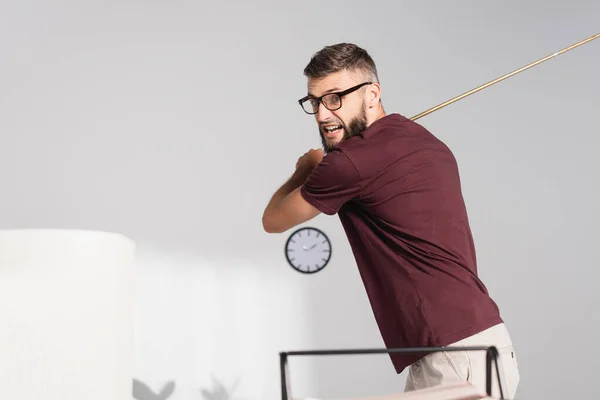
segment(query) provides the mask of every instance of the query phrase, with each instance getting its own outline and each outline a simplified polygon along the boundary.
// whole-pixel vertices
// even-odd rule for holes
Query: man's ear
[[[366,95],[367,95],[367,103],[369,108],[372,108],[377,106],[380,101],[381,95],[381,88],[379,84],[375,82],[368,86],[368,87]]]

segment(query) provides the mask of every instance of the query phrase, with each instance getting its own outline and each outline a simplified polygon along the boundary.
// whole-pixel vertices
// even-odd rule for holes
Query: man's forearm
[[[307,221],[317,216],[320,212],[316,207],[304,199],[299,190],[323,159],[323,151],[311,149],[298,159],[295,170],[291,177],[273,194],[263,214],[262,221],[263,227],[267,233],[281,233],[299,224]]]
[[[306,207],[304,202],[299,203],[295,199],[291,204],[288,200],[288,197],[304,184],[311,172],[304,169],[297,170],[294,173],[273,195],[264,211],[262,219],[263,228],[268,232],[282,232],[301,221],[312,217],[316,212],[312,206]]]
[[[304,184],[310,173],[296,170],[292,176],[274,193],[264,212],[265,216],[271,209],[278,207],[276,206],[288,195],[303,184]]]

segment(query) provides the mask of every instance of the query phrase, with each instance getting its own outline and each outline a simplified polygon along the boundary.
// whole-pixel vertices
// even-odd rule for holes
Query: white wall
[[[234,399],[273,399],[279,396],[279,350],[381,346],[381,340],[338,218],[320,216],[309,224],[324,229],[333,241],[334,254],[330,265],[320,274],[306,277],[289,269],[282,254],[286,235],[266,235],[261,228],[262,211],[271,194],[290,174],[299,155],[320,144],[314,121],[303,113],[295,101],[306,92],[302,70],[313,52],[328,44],[347,40],[368,48],[378,64],[386,110],[411,116],[454,96],[599,32],[600,4],[584,1],[551,5],[547,2],[376,2],[293,2],[107,1],[38,1],[5,2],[0,5],[0,228],[54,227],[110,230],[127,234],[139,244],[138,292],[135,376],[157,392],[169,380],[176,382],[171,400],[205,399],[200,389],[213,387],[213,377],[228,386],[240,378]],[[598,204],[597,113],[600,96],[600,39],[572,51],[438,111],[418,121],[451,146],[458,159],[484,281],[499,304],[517,347],[522,379],[518,397],[559,399],[572,390],[580,395],[591,395],[600,353],[593,345],[600,329],[596,306],[600,298],[596,288]],[[402,391],[405,375],[396,376],[386,356],[290,360],[294,396],[357,396]]]

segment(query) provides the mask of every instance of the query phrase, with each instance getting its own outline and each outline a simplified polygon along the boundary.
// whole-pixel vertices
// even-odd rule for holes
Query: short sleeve
[[[309,177],[301,189],[301,193],[305,200],[310,203],[321,212],[330,215],[337,213],[342,206],[347,202],[357,197],[360,193],[361,185],[361,181],[359,173],[355,166],[343,152],[335,151],[327,154]]]

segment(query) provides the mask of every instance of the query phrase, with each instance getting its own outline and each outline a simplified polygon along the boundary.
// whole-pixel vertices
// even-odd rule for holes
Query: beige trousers
[[[486,393],[486,351],[447,351],[431,353],[410,366],[405,391],[410,391],[461,380],[465,380],[475,385],[482,393]],[[498,361],[502,383],[504,399],[513,399],[520,379],[516,355],[509,333],[504,324],[498,324],[477,334],[459,341],[450,345],[450,347],[467,346],[495,346],[499,353]],[[492,397],[500,398],[496,370],[493,363],[492,368]]]

